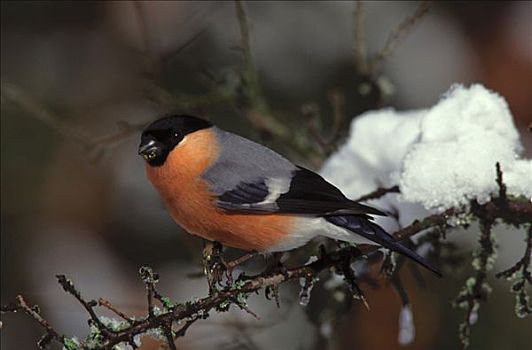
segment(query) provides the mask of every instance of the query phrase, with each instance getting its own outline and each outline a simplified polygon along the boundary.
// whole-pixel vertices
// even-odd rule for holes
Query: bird
[[[205,119],[196,116],[172,114],[161,117],[147,125],[142,132],[138,153],[144,159],[147,176],[159,194],[173,220],[189,233],[210,241],[249,252],[272,253],[289,251],[304,245],[317,236],[322,236],[349,243],[378,245],[406,256],[436,274],[441,275],[426,259],[399,242],[373,221],[373,216],[386,216],[382,211],[349,199],[337,188],[317,173],[293,163],[278,153],[253,141],[222,129]]]

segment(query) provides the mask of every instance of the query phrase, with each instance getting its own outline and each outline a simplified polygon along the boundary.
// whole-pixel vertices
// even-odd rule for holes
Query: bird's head
[[[164,164],[169,153],[189,134],[193,132],[213,126],[209,121],[196,117],[184,115],[171,115],[157,120],[148,125],[142,132],[140,146],[139,144],[138,152],[150,166],[160,166]]]

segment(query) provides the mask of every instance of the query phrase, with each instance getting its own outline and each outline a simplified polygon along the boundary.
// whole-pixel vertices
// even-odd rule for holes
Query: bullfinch
[[[197,117],[182,115],[170,115],[154,121],[143,130],[138,152],[145,160],[147,176],[157,190],[175,222],[190,233],[211,241],[217,241],[224,245],[248,251],[267,252],[287,251],[302,246],[318,235],[338,240],[359,244],[379,245],[406,256],[435,273],[440,274],[425,259],[412,250],[395,241],[393,237],[372,221],[372,215],[386,215],[381,211],[348,199],[340,190],[314,172],[296,165],[272,150],[245,138],[218,128],[208,121]]]

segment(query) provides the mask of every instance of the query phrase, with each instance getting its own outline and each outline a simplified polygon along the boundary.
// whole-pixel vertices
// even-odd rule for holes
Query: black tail
[[[406,247],[393,239],[393,237],[376,224],[363,217],[349,215],[351,216],[332,216],[324,218],[331,223],[349,230],[386,248],[404,255],[441,277],[442,275],[439,271],[430,265],[427,260],[412,250]]]

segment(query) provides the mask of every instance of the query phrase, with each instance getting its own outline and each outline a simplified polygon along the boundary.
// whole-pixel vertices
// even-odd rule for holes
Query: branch
[[[319,148],[319,153],[320,157],[326,158],[337,149],[339,144],[344,140],[344,137],[349,129],[346,124],[349,120],[346,118],[346,114],[344,109],[345,105],[345,97],[343,93],[337,89],[332,89],[328,94],[329,103],[332,109],[332,124],[326,136],[322,124],[319,106],[314,103],[310,103],[304,104],[301,108],[301,114],[307,124],[306,132],[310,140],[311,138]]]
[[[464,320],[459,327],[459,337],[462,349],[468,348],[470,344],[470,338],[471,328],[477,321],[481,301],[486,301],[488,296],[491,292],[491,288],[487,282],[488,271],[492,269],[497,255],[495,238],[492,233],[492,228],[497,218],[503,218],[508,223],[515,225],[528,223],[529,227],[527,244],[524,259],[529,258],[524,263],[519,262],[513,267],[496,275],[509,277],[513,275],[517,281],[511,289],[517,294],[516,314],[520,317],[524,317],[532,312],[529,304],[525,286],[527,279],[530,284],[530,274],[529,269],[532,246],[532,229],[529,224],[532,220],[532,214],[525,204],[524,208],[520,203],[509,202],[506,191],[506,186],[503,181],[503,173],[497,161],[496,166],[496,182],[499,188],[498,197],[485,205],[480,205],[475,201],[471,203],[471,212],[480,220],[480,230],[479,249],[474,253],[472,265],[475,271],[475,275],[467,279],[465,284],[460,291],[453,303],[453,307],[459,307],[466,310]],[[510,207],[514,208],[515,215],[510,218],[506,215]],[[520,268],[524,269],[521,276],[514,276],[514,273]]]
[[[511,290],[515,295],[516,299],[516,303],[515,310],[517,317],[522,318],[532,314],[532,306],[530,303],[530,298],[527,292],[527,285],[532,287],[532,274],[530,270],[530,266],[532,251],[532,225],[529,225],[526,240],[526,248],[522,259],[521,259],[513,266],[508,269],[496,274],[497,279],[503,277],[513,282]]]
[[[299,157],[303,157],[309,159],[316,155],[317,151],[312,139],[305,128],[297,128],[291,127],[285,123],[280,121],[272,111],[261,89],[258,75],[251,48],[250,27],[247,16],[241,0],[235,0],[235,11],[238,23],[240,35],[240,43],[239,47],[241,51],[243,59],[243,66],[239,70],[241,78],[241,85],[237,91],[241,94],[235,97],[237,106],[243,110],[244,117],[250,122],[261,137],[266,140],[271,139],[273,135],[278,140],[288,146],[287,151],[296,153]],[[323,153],[317,157],[323,161]]]
[[[254,60],[252,53],[250,42],[250,34],[248,20],[241,1],[237,0],[235,2],[235,10],[238,21],[240,34],[240,48],[242,52],[244,62],[242,72],[243,77],[245,80],[244,84],[247,88],[246,92],[248,95],[250,100],[258,104],[264,104]]]
[[[69,341],[65,341],[65,336],[58,333],[54,329],[40,314],[40,309],[36,306],[30,307],[22,296],[18,295],[16,298],[17,305],[9,311],[15,312],[19,310],[23,311],[40,324],[44,329],[46,333],[41,338],[38,343],[39,348],[47,348],[51,342],[54,340],[66,346]],[[5,312],[3,307],[1,312]]]
[[[475,276],[468,279],[453,303],[453,306],[462,308],[466,310],[464,320],[459,327],[459,332],[462,349],[468,348],[470,344],[470,340],[471,326],[476,323],[481,301],[486,301],[488,296],[491,292],[491,288],[486,281],[488,271],[492,269],[496,254],[495,241],[492,232],[492,227],[494,223],[494,218],[486,213],[485,208],[480,207],[476,209],[479,215],[481,235],[479,241],[480,246],[478,251],[474,255],[474,259],[472,264],[476,272]]]
[[[367,51],[365,39],[365,18],[364,5],[362,1],[358,0],[355,5],[354,16],[354,27],[355,49],[355,60],[356,66],[360,73],[364,75],[368,74],[369,70],[367,58]]]
[[[116,315],[123,319],[125,321],[129,322],[133,322],[134,320],[130,317],[128,316],[124,313],[119,310],[108,301],[102,298],[98,298],[98,306],[104,307],[105,308],[112,312]]]
[[[502,203],[506,203],[507,201],[507,188],[503,181],[503,175],[500,164],[498,161],[496,164],[496,181],[499,188],[499,195],[498,200]]]
[[[389,193],[400,193],[399,186],[396,186],[398,185],[387,188],[379,187],[374,191],[366,195],[360,197],[356,200],[354,201],[358,202],[361,202],[380,198]]]
[[[143,3],[140,1],[131,1],[134,8],[135,18],[141,37],[143,49],[143,52],[146,58],[146,68],[148,76],[154,81],[159,81],[161,77],[161,61],[159,55],[156,51],[152,36],[150,34],[149,28]]]
[[[117,122],[118,130],[117,132],[94,139],[83,133],[77,128],[49,112],[45,106],[26,94],[22,90],[15,86],[3,81],[1,83],[1,91],[2,97],[45,125],[58,133],[63,137],[80,145],[82,149],[96,157],[100,156],[111,146],[139,132],[147,124],[146,122],[136,123],[131,123],[124,121]]]
[[[369,65],[369,72],[375,73],[382,63],[394,50],[402,37],[404,37],[414,26],[429,10],[431,5],[431,1],[421,1],[421,2],[413,14],[405,18],[395,29],[391,31],[383,47]]]
[[[24,93],[17,87],[4,81],[1,81],[1,94],[2,98],[17,106],[28,113],[29,115],[60,134],[64,137],[72,140],[86,147],[91,143],[90,138],[82,133],[72,126],[61,120],[48,111],[45,107]]]
[[[140,272],[147,289],[148,314],[144,317],[132,320],[123,313],[109,306],[104,302],[86,301],[71,281],[62,276],[58,276],[59,282],[68,293],[72,295],[83,305],[95,327],[91,329],[90,337],[94,349],[110,349],[114,346],[125,342],[136,347],[135,337],[150,331],[159,333],[168,341],[168,345],[172,350],[174,339],[184,336],[188,328],[197,321],[208,317],[210,312],[214,310],[220,312],[227,311],[232,304],[254,315],[245,302],[249,295],[260,290],[275,290],[279,285],[288,281],[297,280],[313,281],[322,271],[333,269],[343,273],[354,295],[363,298],[362,291],[358,288],[355,277],[345,269],[353,260],[375,251],[379,247],[366,245],[355,248],[349,246],[328,252],[322,250],[319,258],[308,264],[279,271],[267,271],[254,276],[240,276],[235,282],[220,289],[213,289],[211,295],[195,301],[178,304],[159,294],[155,287],[158,277],[148,268],[141,268]],[[481,220],[482,233],[480,242],[482,247],[477,257],[478,261],[477,274],[475,280],[467,285],[469,289],[463,298],[459,301],[467,307],[467,322],[470,327],[472,316],[478,309],[478,301],[484,298],[486,273],[491,267],[491,261],[493,254],[493,246],[491,228],[497,218],[504,222],[516,225],[529,223],[532,219],[532,203],[528,201],[510,200],[503,206],[495,199],[483,205],[473,205],[470,211],[463,209],[450,209],[442,213],[429,216],[393,233],[394,240],[402,241],[430,228],[435,228],[447,225],[450,218],[471,212]],[[2,312],[11,312],[22,309],[39,322],[46,332],[48,341],[55,340],[64,345],[66,338],[61,335],[28,308],[23,308],[19,300],[19,305],[2,307]],[[116,325],[105,324],[97,315],[94,308],[99,305],[104,306],[119,315],[124,321]],[[530,255],[531,247],[529,229],[529,244],[522,263],[517,267],[528,271],[528,265],[524,259]],[[68,349],[88,349],[87,342],[80,342],[79,346]],[[173,331],[172,326],[175,322],[184,324],[179,330]],[[307,282],[307,294],[310,293],[311,282]],[[156,300],[161,307],[154,305]]]

